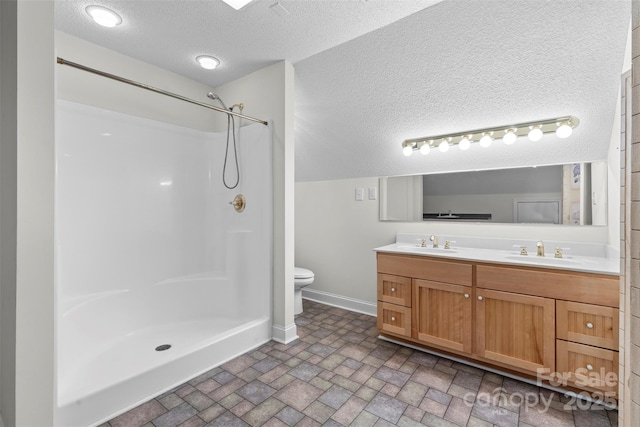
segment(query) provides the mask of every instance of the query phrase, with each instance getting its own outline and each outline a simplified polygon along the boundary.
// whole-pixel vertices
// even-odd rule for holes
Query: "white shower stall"
[[[95,425],[271,339],[272,237],[272,162],[271,125],[253,124],[236,128],[240,181],[236,189],[226,189],[222,181],[227,132],[210,133],[71,102],[59,100],[56,111],[55,248],[56,264],[56,425],[68,426]],[[240,192],[247,200],[245,211],[238,213],[230,203]],[[227,167],[227,182],[234,182],[236,172],[231,145]]]

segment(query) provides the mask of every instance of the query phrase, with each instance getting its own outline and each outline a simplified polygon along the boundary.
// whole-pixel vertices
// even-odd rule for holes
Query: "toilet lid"
[[[314,273],[310,270],[298,267],[294,267],[295,273],[295,279],[303,279],[312,278],[314,277]]]

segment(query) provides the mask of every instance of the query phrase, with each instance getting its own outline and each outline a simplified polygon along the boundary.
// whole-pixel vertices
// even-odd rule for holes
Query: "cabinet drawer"
[[[460,262],[454,262],[443,259],[436,259],[423,256],[399,255],[395,254],[377,253],[377,269],[378,273],[402,276],[439,282],[455,284],[466,286],[472,286],[472,272],[473,268],[471,264]]]
[[[557,300],[556,305],[556,336],[559,339],[606,348],[612,350],[618,350],[619,316],[618,309],[603,306]]]
[[[410,278],[383,274],[378,274],[377,278],[378,284],[377,292],[378,300],[407,307],[411,307],[411,296],[412,290]]]
[[[476,275],[476,283],[478,287],[550,298],[615,307],[619,307],[619,276],[602,275],[587,273],[552,271],[535,268],[513,267],[506,267],[481,264],[477,266]]]
[[[618,352],[566,341],[556,340],[556,357],[557,355],[556,371],[579,387],[587,387],[608,392],[617,392],[618,386],[618,377],[617,373],[618,363]]]
[[[377,326],[379,330],[388,332],[409,337],[411,337],[411,308],[383,302],[379,301],[377,311]]]

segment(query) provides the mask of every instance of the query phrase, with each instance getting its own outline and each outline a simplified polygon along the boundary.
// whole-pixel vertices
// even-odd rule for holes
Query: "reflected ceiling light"
[[[224,2],[236,10],[240,10],[241,9],[250,3],[251,3],[252,0],[223,0]]]
[[[196,60],[201,66],[203,68],[211,70],[216,68],[220,65],[220,61],[216,58],[208,55],[201,55],[197,57],[196,56]]]
[[[462,151],[468,150],[473,142],[483,147],[489,147],[494,139],[502,139],[505,144],[513,144],[520,136],[528,136],[529,140],[534,141],[540,140],[544,134],[555,132],[559,138],[568,138],[572,133],[573,129],[579,125],[579,119],[574,116],[566,116],[557,118],[534,121],[501,126],[442,135],[423,137],[405,140],[402,144],[404,156],[410,156],[413,151],[419,150],[424,154],[428,153],[430,149],[437,146],[442,153],[449,150],[451,146],[458,145]],[[474,140],[472,135],[481,135],[480,140]]]
[[[484,132],[482,136],[479,141],[479,145],[484,148],[485,148],[489,147],[492,143],[493,139],[491,135],[491,132]]]
[[[573,129],[569,122],[566,121],[564,122],[559,123],[558,127],[556,131],[556,135],[560,138],[565,138],[569,137],[572,133]]]
[[[466,135],[462,137],[458,145],[459,145],[460,150],[465,151],[470,148],[471,142],[471,135]]]
[[[122,23],[122,18],[115,12],[105,7],[96,5],[90,5],[85,8],[86,13],[98,24],[105,27],[114,27]]]
[[[517,137],[516,133],[516,129],[510,128],[511,129],[507,129],[503,137],[503,142],[508,145],[512,144],[516,141]]]
[[[534,142],[538,141],[542,138],[543,134],[540,124],[535,126],[530,126],[530,131],[528,132],[528,136],[529,140]]]

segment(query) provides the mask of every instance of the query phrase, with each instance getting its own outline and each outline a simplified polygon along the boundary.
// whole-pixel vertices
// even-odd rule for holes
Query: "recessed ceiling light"
[[[239,10],[246,6],[247,4],[251,3],[252,0],[223,0],[223,1],[236,10]]]
[[[85,10],[87,14],[91,16],[94,21],[100,25],[106,27],[114,27],[122,23],[122,18],[115,12],[105,7],[95,5],[91,5],[87,6]]]
[[[220,61],[216,58],[211,56],[205,55],[201,55],[197,57],[196,56],[196,61],[204,68],[209,70],[217,68],[220,65]]]

